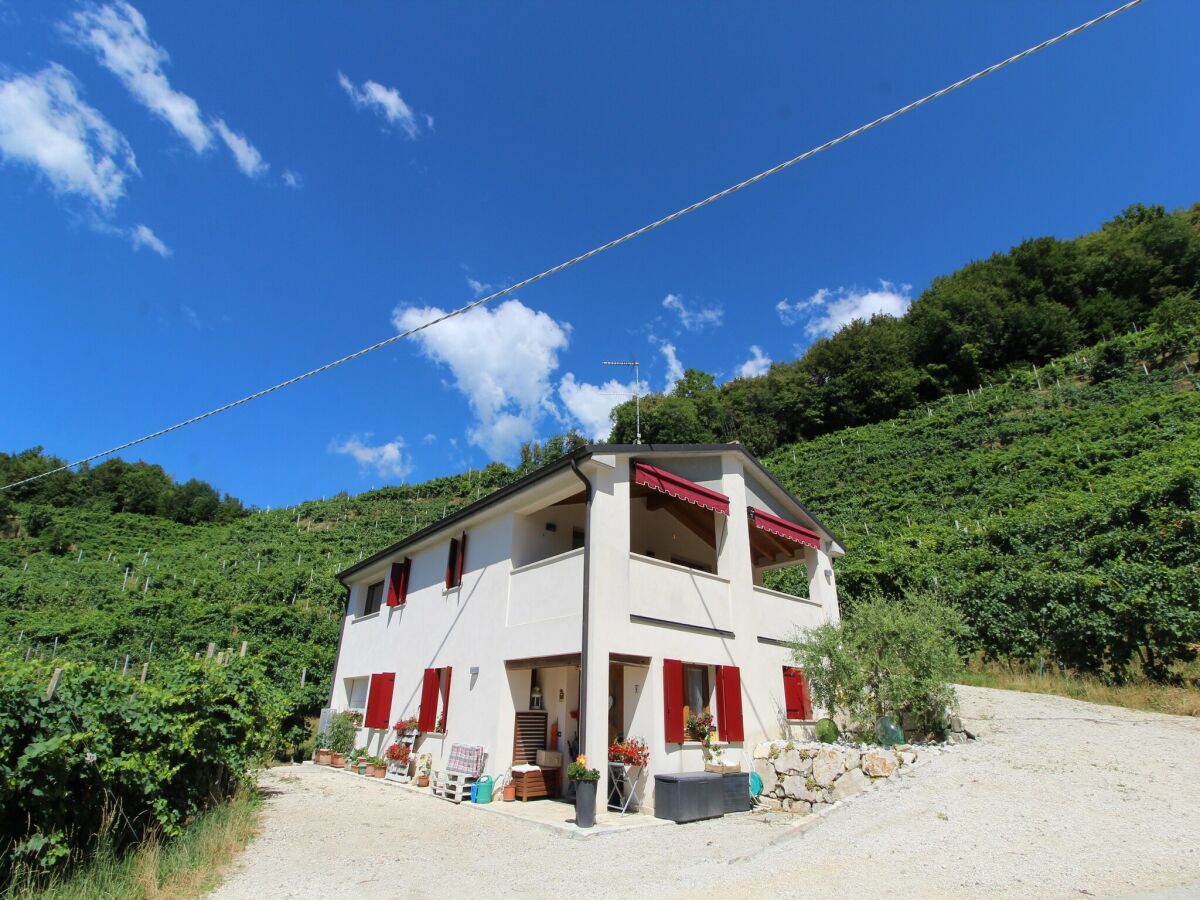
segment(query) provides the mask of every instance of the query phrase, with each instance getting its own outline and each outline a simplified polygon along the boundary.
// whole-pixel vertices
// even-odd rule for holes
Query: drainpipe
[[[589,662],[588,643],[589,617],[589,590],[590,546],[592,538],[591,513],[593,494],[592,484],[579,468],[576,459],[572,458],[570,462],[571,471],[583,482],[586,501],[585,530],[582,597],[582,634],[579,703],[579,718],[578,743],[580,753],[585,752],[587,692],[587,674]]]

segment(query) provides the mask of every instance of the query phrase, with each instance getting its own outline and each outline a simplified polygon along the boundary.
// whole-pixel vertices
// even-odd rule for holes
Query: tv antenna
[[[638,360],[630,361],[603,361],[602,364],[608,366],[617,366],[632,367],[635,378],[635,406],[636,424],[635,435],[636,433],[635,444],[641,445],[642,441],[640,426],[640,369]]]

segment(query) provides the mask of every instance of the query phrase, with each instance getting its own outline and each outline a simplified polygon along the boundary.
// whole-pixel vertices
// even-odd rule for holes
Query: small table
[[[559,769],[543,767],[524,771],[514,770],[512,774],[517,798],[522,801],[545,797],[556,797],[558,792]]]

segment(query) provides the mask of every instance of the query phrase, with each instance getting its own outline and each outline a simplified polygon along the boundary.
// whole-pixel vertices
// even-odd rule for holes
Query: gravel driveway
[[[523,895],[539,897],[698,896],[726,893],[805,897],[958,896],[1200,896],[1200,720],[1093,705],[1057,697],[960,687],[963,718],[984,730],[984,740],[932,757],[929,763],[798,828],[792,817],[747,815],[682,826],[672,824],[575,840],[519,822],[310,766],[276,768],[264,774],[261,787],[269,794],[263,830],[213,896],[217,898],[436,897]]]

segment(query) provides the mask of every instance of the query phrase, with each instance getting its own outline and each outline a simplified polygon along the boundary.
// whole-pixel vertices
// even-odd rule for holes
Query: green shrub
[[[823,718],[816,723],[815,730],[815,734],[817,741],[824,743],[832,743],[836,742],[839,736],[839,730],[835,722],[829,718]]]
[[[1,883],[15,869],[49,872],[71,859],[83,860],[95,850],[98,836],[108,834],[118,851],[151,835],[176,836],[200,812],[230,795],[271,748],[280,711],[276,692],[249,660],[235,660],[227,666],[182,660],[175,664],[159,663],[148,683],[88,664],[66,663],[52,699],[45,696],[52,669],[48,664],[26,663],[12,653],[0,655],[0,809]]]
[[[349,756],[354,748],[354,743],[358,730],[354,721],[348,712],[340,712],[333,715],[326,735],[328,746],[333,752]]]
[[[939,728],[946,709],[956,703],[951,683],[963,666],[956,642],[965,627],[958,611],[928,596],[911,595],[898,602],[876,597],[852,604],[848,617],[839,623],[826,623],[803,634],[792,644],[794,658],[804,670],[814,701],[833,715],[842,715],[860,731],[869,731],[878,717],[889,715],[900,721],[907,714],[927,728]]]

